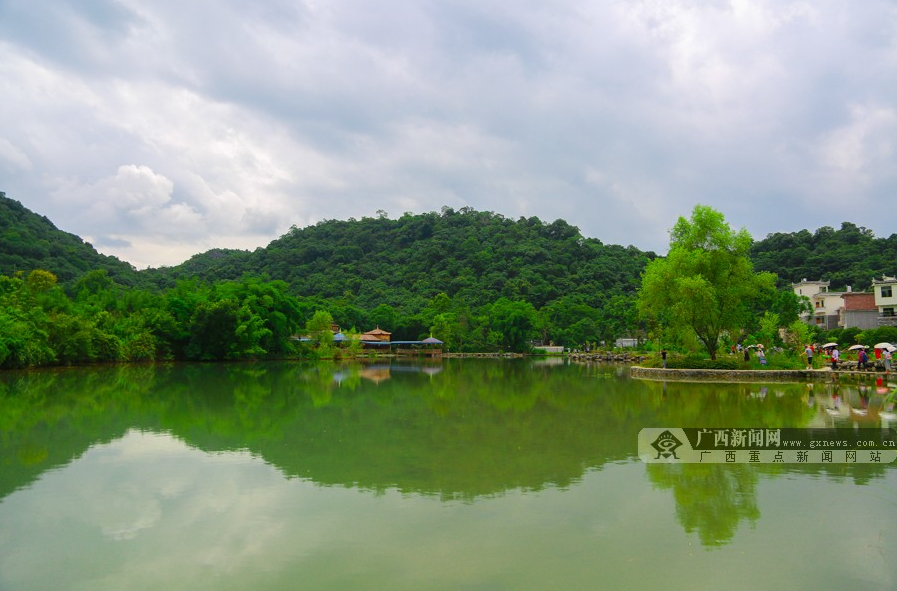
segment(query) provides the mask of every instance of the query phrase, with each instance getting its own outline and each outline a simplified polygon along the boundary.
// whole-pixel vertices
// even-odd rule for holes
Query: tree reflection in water
[[[620,366],[539,364],[528,361],[448,360],[437,364],[316,364],[294,363],[127,366],[54,370],[0,374],[0,499],[36,480],[45,472],[75,460],[94,444],[113,441],[131,429],[167,433],[203,451],[247,450],[291,478],[305,478],[325,486],[343,486],[375,491],[395,490],[447,499],[465,500],[500,495],[511,490],[534,491],[572,486],[590,470],[602,470],[607,464],[637,462],[637,434],[644,427],[793,427],[836,421],[880,427],[881,393],[845,385],[661,383],[632,380]],[[646,465],[648,481],[658,489],[672,492],[683,529],[697,533],[703,545],[714,547],[730,541],[741,522],[755,523],[761,517],[755,494],[759,477],[775,478],[789,471],[852,479],[861,484],[881,476],[889,466],[844,466]],[[830,412],[836,404],[849,411],[840,418]],[[866,414],[850,413],[855,406]]]

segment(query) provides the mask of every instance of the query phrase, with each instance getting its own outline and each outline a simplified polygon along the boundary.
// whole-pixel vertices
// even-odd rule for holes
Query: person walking
[[[665,349],[662,349],[661,352],[662,364],[664,369],[668,368],[667,367],[667,363],[666,361],[667,357],[667,353]]]
[[[836,370],[838,364],[840,360],[840,353],[837,347],[833,347],[831,351],[830,355],[832,370]]]
[[[813,359],[814,353],[813,348],[811,344],[806,344],[804,353],[807,358],[807,370],[813,370]]]
[[[883,360],[885,371],[885,373],[889,373],[891,365],[891,361],[892,357],[891,351],[888,349],[884,349],[883,354]]]

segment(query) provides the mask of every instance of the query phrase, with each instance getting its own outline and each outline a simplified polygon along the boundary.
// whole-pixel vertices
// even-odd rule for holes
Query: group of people
[[[840,352],[836,346],[822,348],[818,345],[813,343],[805,345],[804,354],[807,358],[808,363],[807,368],[809,370],[814,369],[813,360],[816,352],[820,350],[822,355],[827,355],[832,369],[835,370],[840,362]]]
[[[887,348],[875,348],[874,353],[877,362],[881,361],[885,369],[886,374],[890,372],[892,357],[891,349]],[[868,355],[865,350],[861,350],[865,363],[864,367],[868,365]]]
[[[841,362],[841,354],[837,346],[832,343],[822,346],[810,343],[805,345],[803,354],[807,359],[807,370],[814,370],[814,357],[818,356],[824,359],[826,363],[830,363],[832,370],[836,370]],[[750,348],[756,348],[756,356],[761,365],[766,365],[764,346],[760,344],[744,347],[740,344],[731,345],[730,354],[734,355],[743,353],[745,363],[750,361]],[[875,347],[874,352],[876,363],[883,365],[885,373],[890,373],[893,347],[889,348],[884,348]],[[857,349],[857,369],[865,369],[870,367],[870,360],[865,346]],[[664,369],[666,368],[667,352],[662,349],[661,356]]]
[[[765,350],[763,344],[751,345],[743,348],[739,342],[739,344],[731,346],[730,354],[734,355],[737,353],[743,353],[743,358],[745,362],[750,361],[750,348],[756,348],[756,356],[761,365],[765,365],[766,361]]]
[[[831,364],[831,368],[835,370],[841,362],[841,354],[836,344],[829,347],[822,347],[812,344],[806,344],[804,354],[807,358],[807,369],[813,369],[813,363],[814,355],[817,351],[821,351],[823,355],[827,355],[828,360]],[[877,361],[882,362],[886,373],[890,372],[892,357],[891,349],[886,348],[875,348],[874,353]],[[857,350],[857,369],[865,369],[869,367],[869,357],[865,347],[862,347]]]

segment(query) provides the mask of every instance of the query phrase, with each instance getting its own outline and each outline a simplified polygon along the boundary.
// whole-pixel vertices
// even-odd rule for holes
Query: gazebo
[[[381,329],[378,327],[373,330],[366,332],[361,335],[361,340],[364,342],[390,342],[391,333]]]

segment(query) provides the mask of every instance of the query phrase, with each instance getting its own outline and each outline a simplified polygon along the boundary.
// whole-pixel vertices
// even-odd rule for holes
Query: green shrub
[[[787,370],[802,370],[806,368],[806,359],[804,358],[780,354],[768,356],[768,369]]]
[[[692,356],[682,358],[668,359],[667,368],[674,369],[714,369],[729,370],[748,369],[747,365],[743,361],[730,358],[719,358],[715,360]]]

